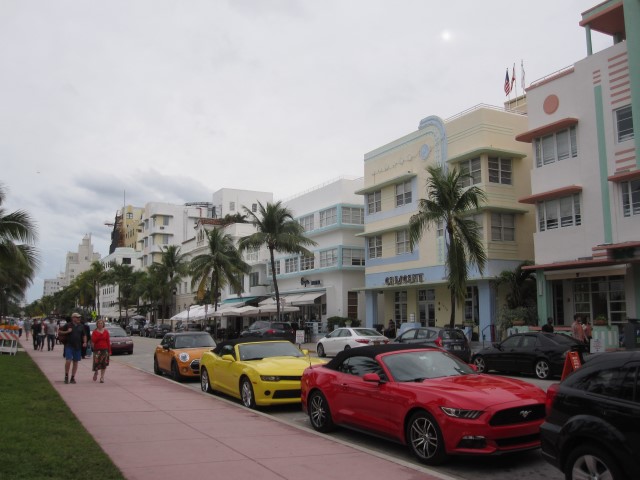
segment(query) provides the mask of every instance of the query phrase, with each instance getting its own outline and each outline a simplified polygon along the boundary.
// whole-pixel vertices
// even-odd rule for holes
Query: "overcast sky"
[[[599,3],[594,0],[482,1],[372,0],[3,0],[0,4],[0,180],[8,190],[5,210],[27,209],[38,224],[42,266],[28,294],[29,302],[41,297],[44,278],[55,278],[64,268],[66,253],[77,249],[84,234],[91,234],[96,252],[108,254],[110,229],[104,225],[124,203],[142,206],[149,202],[211,201],[212,192],[224,187],[274,192],[275,199],[283,199],[340,176],[363,176],[363,154],[417,129],[420,119],[434,114],[446,118],[480,103],[501,106],[505,98],[503,87],[506,68],[516,63],[517,89],[521,94],[520,63],[524,59],[526,84],[578,61],[586,55],[585,32],[578,24],[582,12]],[[596,50],[611,43],[608,39],[597,38]]]

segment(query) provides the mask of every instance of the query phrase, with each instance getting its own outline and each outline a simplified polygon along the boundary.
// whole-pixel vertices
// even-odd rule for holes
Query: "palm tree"
[[[4,313],[9,301],[14,301],[22,296],[31,282],[39,265],[39,257],[34,245],[37,240],[37,232],[35,224],[27,212],[20,210],[8,213],[2,206],[6,198],[6,191],[3,184],[0,184],[0,312]]]
[[[486,254],[484,250],[478,224],[470,216],[486,199],[485,193],[476,186],[465,188],[462,181],[467,175],[455,169],[446,172],[439,166],[427,166],[428,179],[427,184],[427,199],[419,199],[419,211],[411,217],[409,224],[409,232],[411,248],[419,242],[425,230],[440,223],[445,226],[446,265],[450,294],[451,305],[450,328],[455,326],[455,306],[465,301],[469,267],[475,264],[482,275],[486,261]]]
[[[194,257],[190,263],[190,273],[192,277],[192,289],[197,283],[197,300],[203,300],[208,286],[211,298],[210,303],[214,305],[214,311],[217,310],[219,291],[228,285],[240,292],[243,286],[238,274],[250,272],[250,267],[243,259],[241,254],[235,246],[232,237],[219,229],[215,228],[207,233],[208,252]]]
[[[182,276],[186,274],[188,270],[188,264],[187,257],[180,253],[180,247],[176,245],[164,246],[161,258],[161,265],[166,275],[165,280],[167,297],[172,293],[174,293],[178,282],[181,280]],[[166,311],[166,302],[163,305]]]
[[[133,287],[133,268],[131,265],[119,264],[112,262],[109,266],[105,280],[105,284],[118,285],[118,295],[119,317],[121,317],[122,309],[123,305],[125,308],[125,316],[128,317],[128,308],[130,301],[131,291]]]
[[[277,307],[277,315],[280,320],[280,299],[276,276],[275,260],[274,251],[278,252],[308,255],[313,255],[303,246],[316,246],[316,242],[304,236],[304,229],[299,222],[295,221],[291,212],[279,201],[275,203],[268,202],[265,207],[258,201],[258,215],[245,206],[244,210],[257,231],[253,234],[240,239],[238,248],[241,252],[251,249],[259,249],[265,244],[269,252],[272,277]]]
[[[87,273],[86,279],[92,284],[95,293],[94,297],[95,299],[95,303],[94,307],[97,313],[98,317],[100,317],[100,290],[101,286],[105,279],[106,275],[106,270],[102,262],[98,261],[93,261]]]

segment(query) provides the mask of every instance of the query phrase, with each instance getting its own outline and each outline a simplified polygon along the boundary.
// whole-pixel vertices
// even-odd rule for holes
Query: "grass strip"
[[[69,479],[98,478],[102,480],[113,479],[124,479],[123,475],[74,415],[60,396],[30,357],[23,351],[15,355],[0,355],[0,453],[1,477],[9,479]]]

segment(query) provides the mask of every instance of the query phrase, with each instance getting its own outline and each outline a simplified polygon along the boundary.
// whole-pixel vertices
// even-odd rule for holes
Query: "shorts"
[[[76,349],[68,345],[65,345],[64,350],[64,355],[66,360],[71,361],[77,362],[81,360],[82,356],[82,353],[80,348]]]

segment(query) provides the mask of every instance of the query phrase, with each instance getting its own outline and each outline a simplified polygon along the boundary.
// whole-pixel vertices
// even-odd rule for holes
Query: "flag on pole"
[[[509,78],[508,69],[507,67],[506,71],[504,85],[504,90],[506,95],[510,95],[509,94],[511,90],[511,83]]]
[[[525,72],[523,64],[523,60],[521,60],[521,83],[522,89],[524,92],[525,88]]]
[[[516,87],[517,87],[516,83],[515,64],[515,61],[513,65],[513,66],[511,82],[511,86],[510,90],[513,90],[515,86]],[[517,93],[517,88],[516,89],[516,95]]]

